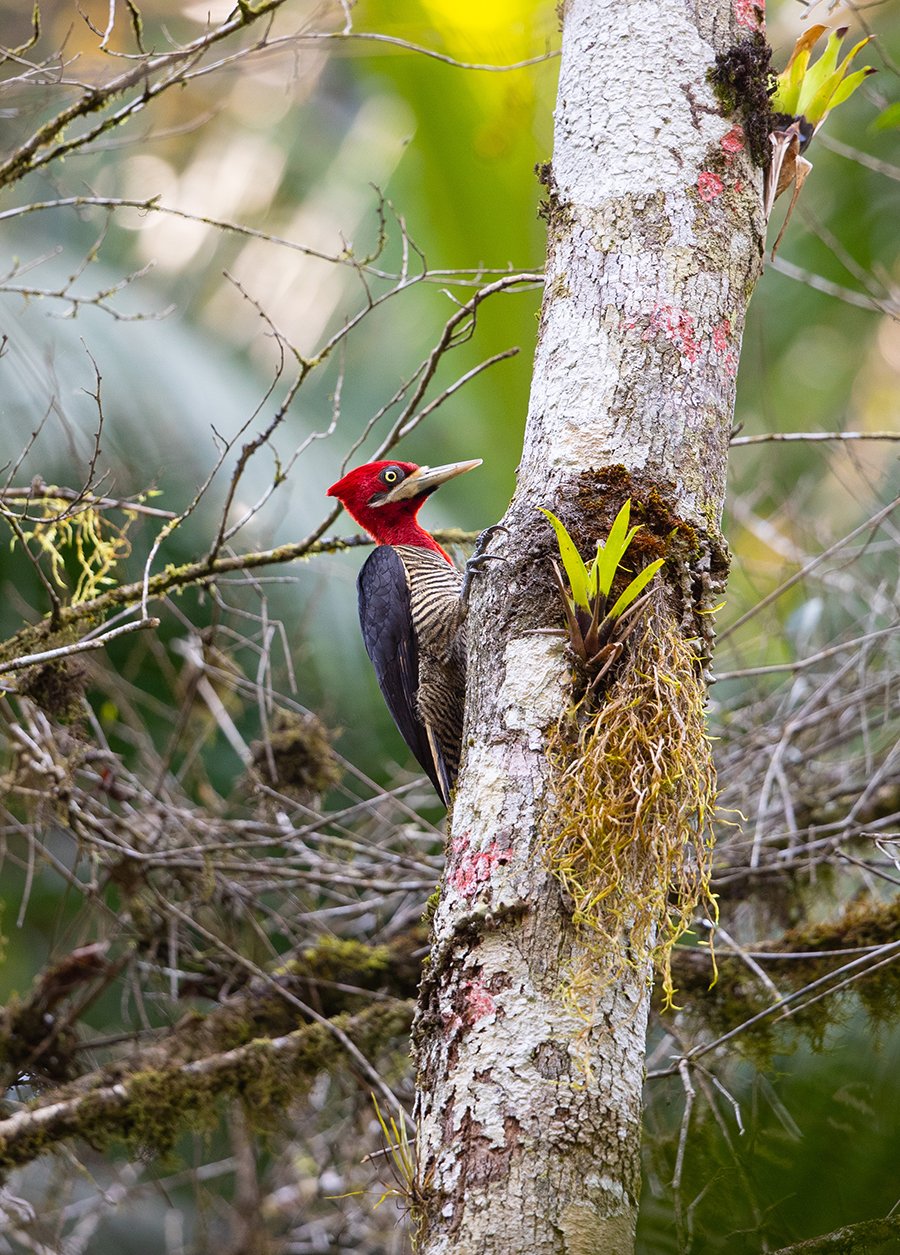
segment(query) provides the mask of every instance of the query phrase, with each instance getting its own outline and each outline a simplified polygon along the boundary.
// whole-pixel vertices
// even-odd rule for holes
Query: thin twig
[[[805,443],[828,442],[845,442],[865,440],[892,441],[900,441],[900,431],[845,431],[841,432],[771,432],[745,436],[734,436],[730,441],[730,447],[737,447],[775,442],[801,442]]]
[[[12,487],[0,488],[0,501],[13,505],[21,503],[27,508],[28,502],[37,500],[64,501],[77,505],[77,511],[68,507],[58,514],[30,516],[25,513],[19,514],[20,520],[28,522],[59,522],[84,509],[114,509],[129,513],[164,519],[173,519],[177,515],[173,512],[127,499],[97,496],[89,492],[56,485],[48,485],[39,479],[27,487],[18,488]]]
[[[878,947],[869,954],[860,957],[819,978],[800,989],[783,997],[780,1001],[764,1009],[714,1040],[694,1047],[681,1058],[691,1061],[717,1049],[758,1023],[798,1001],[806,995],[845,973],[855,972],[854,980],[865,976],[869,970],[875,970],[888,961],[893,961],[900,957],[900,941],[894,941]],[[648,1073],[647,1079],[655,1079],[676,1074],[681,1059],[668,1068]],[[871,964],[870,959],[878,955],[885,956],[876,964]],[[845,978],[835,989],[844,988],[848,982]],[[777,1016],[779,1020],[786,1018],[786,1014]],[[826,990],[826,995],[836,990]]]
[[[735,632],[746,622],[775,601],[796,584],[807,577],[812,571],[859,536],[868,531],[873,531],[895,511],[900,503],[900,496],[897,496],[879,511],[831,545],[810,561],[800,570],[763,598],[720,633],[718,639],[720,644]]]

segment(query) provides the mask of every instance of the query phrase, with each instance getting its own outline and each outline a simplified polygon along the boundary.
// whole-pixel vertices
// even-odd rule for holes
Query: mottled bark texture
[[[688,542],[665,568],[664,613],[689,636],[703,631],[706,609],[725,575],[725,555],[719,531],[737,364],[745,309],[762,263],[761,171],[751,165],[740,125],[723,115],[706,78],[716,55],[757,28],[757,10],[747,2],[571,0],[566,5],[552,168],[545,169],[549,242],[546,284],[518,488],[505,520],[510,535],[491,547],[507,559],[479,579],[473,596],[464,762],[452,816],[447,868],[435,917],[433,952],[422,990],[415,1034],[418,1068],[420,1249],[431,1255],[621,1255],[632,1250],[639,1191],[641,1094],[650,970],[643,960],[599,992],[587,1022],[565,997],[567,972],[583,957],[582,943],[543,852],[553,798],[545,738],[572,700],[572,667],[558,638],[534,631],[562,625],[550,573],[551,531],[535,507],[547,504],[563,518],[586,555],[628,495],[662,544],[678,519]]]

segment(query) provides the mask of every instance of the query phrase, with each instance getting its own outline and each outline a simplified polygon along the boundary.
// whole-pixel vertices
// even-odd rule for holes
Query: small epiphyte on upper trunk
[[[814,25],[798,38],[786,67],[775,79],[771,103],[774,115],[770,136],[771,158],[766,174],[765,209],[767,221],[775,201],[788,187],[793,186],[793,195],[783,224],[772,250],[773,257],[779,245],[804,182],[813,166],[802,154],[831,111],[846,101],[875,69],[868,65],[849,74],[851,62],[872,37],[866,37],[856,43],[838,64],[838,55],[848,28],[840,27],[830,35],[821,56],[810,66],[812,49],[828,28],[823,25]]]

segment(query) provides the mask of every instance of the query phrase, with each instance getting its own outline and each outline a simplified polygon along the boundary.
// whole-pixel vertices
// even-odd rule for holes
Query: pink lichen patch
[[[700,197],[706,202],[710,202],[720,195],[724,189],[724,185],[721,179],[716,175],[709,171],[704,171],[698,178],[697,186]]]
[[[450,875],[450,881],[453,887],[462,895],[468,897],[474,895],[478,887],[478,879],[473,860],[467,859]]]
[[[458,867],[449,876],[450,884],[463,896],[472,897],[481,886],[489,881],[496,865],[509,861],[513,853],[512,848],[500,848],[496,842],[491,844],[484,850],[468,855],[468,839],[461,838],[459,845],[455,840],[451,845],[451,852],[463,854]]]
[[[733,0],[733,10],[735,19],[739,25],[752,30],[759,30],[763,28],[764,24],[765,5],[763,0]]]
[[[696,337],[693,317],[685,310],[668,305],[660,304],[655,307],[651,316],[649,328],[642,338],[646,341],[654,335],[663,335],[665,339],[676,345],[692,365],[700,355],[701,347]]]
[[[483,983],[477,980],[463,982],[464,996],[464,1005],[463,1018],[466,1023],[473,1025],[483,1018],[495,1012],[496,1008],[496,1003],[490,992]]]
[[[720,141],[720,146],[729,158],[733,159],[735,155],[742,151],[745,148],[743,128],[739,125],[735,125]]]
[[[729,319],[723,319],[714,329],[712,335],[713,344],[716,350],[720,353],[725,353],[728,349],[728,339],[731,333],[731,325]]]
[[[724,318],[712,331],[712,341],[714,349],[723,357],[722,365],[727,375],[732,378],[737,374],[738,361],[737,354],[730,347],[730,338],[732,334],[730,319]]]
[[[734,187],[734,192],[738,193],[742,192],[744,185],[742,180],[738,179],[739,180],[735,180]]]
[[[440,1015],[444,1036],[452,1056],[458,1048],[457,1039],[460,1034],[465,1031],[466,1026],[462,1017],[458,1014],[449,1010],[444,1010]]]

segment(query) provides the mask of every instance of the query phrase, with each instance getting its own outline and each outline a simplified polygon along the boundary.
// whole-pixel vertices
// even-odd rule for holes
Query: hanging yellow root
[[[616,679],[599,699],[586,696],[550,734],[548,752],[554,768],[555,807],[549,818],[546,847],[549,866],[569,898],[584,950],[572,973],[568,992],[574,1006],[583,1012],[596,994],[626,968],[642,969],[651,959],[661,974],[667,1007],[672,1004],[671,952],[702,902],[715,919],[717,905],[710,889],[716,785],[715,769],[705,721],[705,689],[693,651],[670,621],[652,610],[644,626],[635,629]]]

